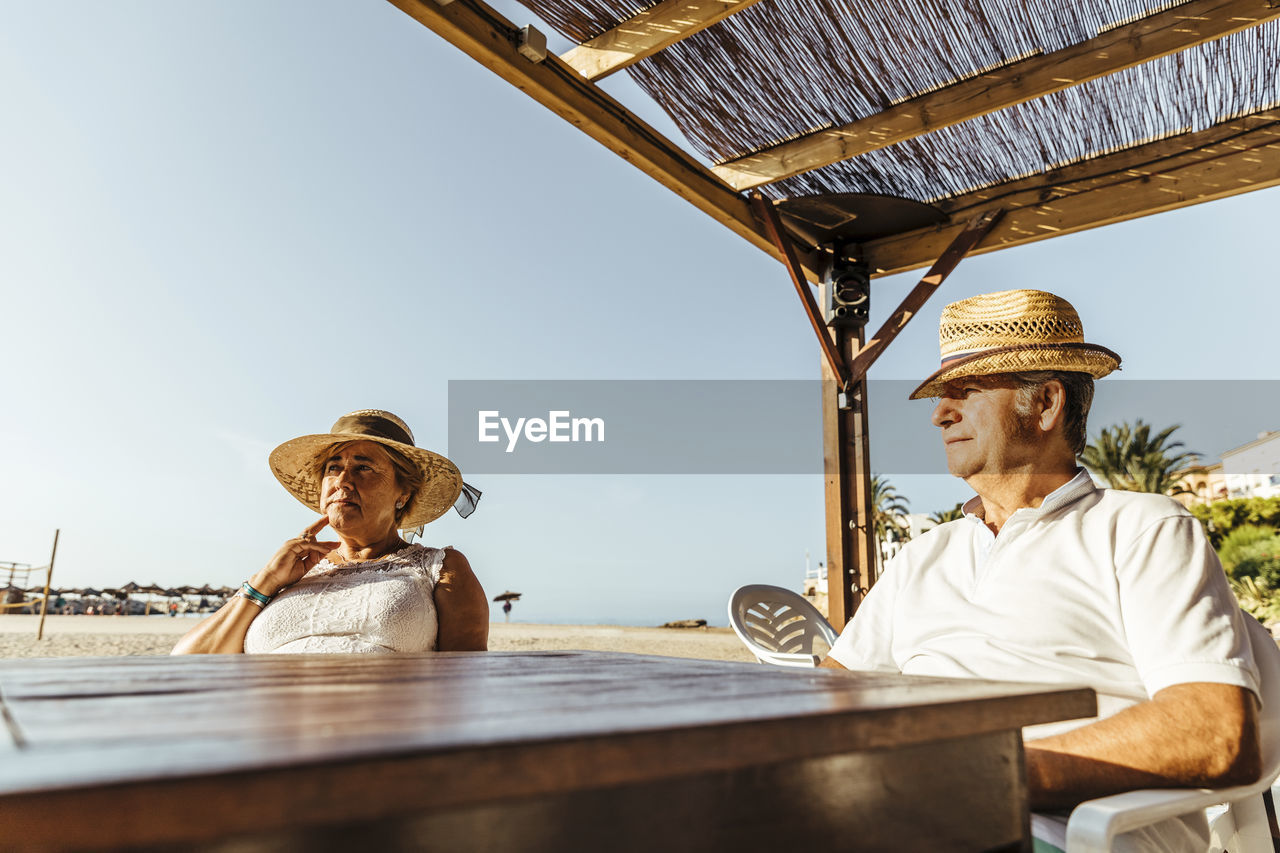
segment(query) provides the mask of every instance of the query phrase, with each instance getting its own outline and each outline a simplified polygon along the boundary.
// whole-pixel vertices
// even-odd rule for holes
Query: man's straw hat
[[[939,330],[942,367],[910,394],[910,399],[941,396],[941,389],[946,382],[961,377],[1045,370],[1088,373],[1097,380],[1120,367],[1120,357],[1107,348],[1084,342],[1082,324],[1076,311],[1067,300],[1047,292],[1024,289],[985,294],[951,303],[942,310]]]
[[[316,472],[322,458],[336,443],[362,440],[373,441],[398,451],[410,460],[423,473],[424,483],[411,498],[397,526],[404,530],[415,528],[438,518],[457,502],[464,486],[459,469],[446,457],[415,446],[412,432],[403,420],[388,411],[368,409],[352,412],[339,418],[327,434],[306,435],[285,442],[270,452],[269,461],[272,472],[289,493],[315,512],[320,513],[320,482]]]

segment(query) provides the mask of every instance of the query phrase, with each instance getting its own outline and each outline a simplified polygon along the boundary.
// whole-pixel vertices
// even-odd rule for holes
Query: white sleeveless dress
[[[251,623],[244,642],[245,653],[378,653],[435,651],[437,642],[438,622],[433,596],[445,556],[445,550],[415,544],[377,560],[337,566],[324,559],[293,585],[278,594]]]

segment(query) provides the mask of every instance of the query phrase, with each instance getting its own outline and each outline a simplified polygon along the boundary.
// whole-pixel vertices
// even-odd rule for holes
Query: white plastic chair
[[[822,640],[828,648],[836,641],[837,633],[818,610],[802,596],[790,590],[770,585],[754,584],[743,586],[734,592],[728,604],[729,622],[738,636],[761,663],[795,667],[817,667],[823,656],[814,652],[815,641]]]
[[[1259,723],[1263,770],[1261,778],[1255,784],[1224,789],[1149,789],[1133,791],[1088,801],[1076,807],[1070,817],[1067,830],[1067,853],[1104,853],[1111,850],[1114,836],[1154,823],[1225,803],[1228,809],[1212,821],[1211,828],[1211,852],[1227,850],[1231,853],[1275,853],[1263,797],[1280,775],[1280,650],[1268,631],[1251,616],[1243,614],[1261,681],[1262,702]]]

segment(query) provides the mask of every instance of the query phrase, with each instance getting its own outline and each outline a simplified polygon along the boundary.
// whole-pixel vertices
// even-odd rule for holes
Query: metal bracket
[[[530,25],[525,25],[520,32],[520,40],[517,46],[518,52],[527,59],[535,63],[540,63],[547,58],[547,40],[545,34]]]

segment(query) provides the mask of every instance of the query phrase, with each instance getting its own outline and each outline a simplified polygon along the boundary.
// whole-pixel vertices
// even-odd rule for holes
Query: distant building
[[[1173,497],[1186,507],[1206,504],[1229,498],[1229,492],[1221,462],[1206,466],[1194,466],[1181,472],[1181,477],[1175,484]]]
[[[824,616],[829,618],[827,583],[827,570],[824,563],[819,563],[816,569],[809,567],[806,554],[806,569],[803,588],[803,594]]]
[[[1270,431],[1259,434],[1256,440],[1221,454],[1223,472],[1227,489],[1227,496],[1231,498],[1268,497],[1280,496],[1280,431]]]

